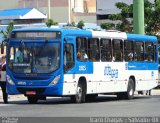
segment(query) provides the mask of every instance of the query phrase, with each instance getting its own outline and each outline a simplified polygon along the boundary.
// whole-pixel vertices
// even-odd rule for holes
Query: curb
[[[151,90],[151,95],[160,95],[160,90],[158,89],[155,89]]]

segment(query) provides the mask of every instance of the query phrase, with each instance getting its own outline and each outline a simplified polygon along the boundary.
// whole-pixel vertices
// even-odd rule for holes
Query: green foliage
[[[81,29],[83,29],[84,23],[84,21],[82,20],[78,22],[77,27]]]
[[[145,0],[145,12],[144,10],[145,16],[145,28],[146,34],[155,35],[156,35],[156,33],[160,31],[160,15],[159,10],[160,12],[160,8],[159,4],[160,6],[160,1],[158,0],[155,2],[157,3],[152,3],[147,0]]]
[[[71,25],[75,27],[76,27],[76,23],[74,22],[72,22]]]
[[[121,20],[122,18],[121,14],[111,14],[113,15],[109,15],[109,19],[114,20],[114,21],[117,20]]]
[[[102,23],[101,26],[102,29],[104,29],[108,30],[113,29],[114,24],[112,23]]]
[[[47,27],[51,27],[53,25],[58,25],[58,23],[53,21],[52,19],[48,19],[46,22]]]
[[[156,35],[160,30],[160,0],[156,0],[155,3],[152,3],[148,0],[144,0],[144,6],[145,22],[145,33],[147,34]],[[118,24],[117,23],[116,28],[117,30],[129,32],[133,32],[133,21],[129,21],[128,17],[133,14],[133,4],[129,5],[126,5],[128,4],[121,2],[119,2],[114,5],[121,10],[121,13],[117,14],[115,14],[109,15],[109,19],[113,21],[121,20],[120,21],[122,22]]]
[[[71,26],[76,27],[76,26],[75,22],[71,22],[73,23],[67,23],[66,27],[67,26]]]
[[[115,14],[109,15],[109,19],[113,21],[117,21],[118,20],[122,22],[116,25],[116,30],[124,31],[128,32],[132,32],[133,28],[131,24],[133,23],[129,21],[128,18],[130,13],[132,13],[133,9],[133,5],[126,5],[128,4],[121,2],[119,2],[114,5],[121,10],[121,13],[117,14]],[[110,28],[115,28],[115,25],[114,24],[110,24]]]
[[[11,31],[14,29],[14,23],[12,22],[11,23],[10,22],[5,31],[3,30],[0,31],[0,33],[3,35],[4,41],[8,41],[6,40],[9,39]]]

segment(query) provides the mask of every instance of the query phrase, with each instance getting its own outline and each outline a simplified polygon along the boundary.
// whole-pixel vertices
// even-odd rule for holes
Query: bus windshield
[[[19,42],[21,43],[16,43],[16,45],[15,47],[15,43],[11,43],[9,49],[9,68],[15,73],[23,73],[27,74],[32,73],[50,73],[58,69],[59,68],[60,60],[60,43],[56,42],[39,42],[29,43]]]

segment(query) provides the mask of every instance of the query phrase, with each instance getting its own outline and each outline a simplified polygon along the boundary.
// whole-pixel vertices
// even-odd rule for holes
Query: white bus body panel
[[[93,69],[93,74],[65,74],[64,77],[63,91],[63,95],[72,95],[76,94],[76,90],[78,82],[80,77],[84,77],[86,78],[87,86],[87,94],[104,93],[105,93],[126,92],[127,90],[128,82],[130,77],[133,76],[135,79],[135,91],[146,90],[152,89],[153,88],[157,86],[158,82],[158,72],[155,70],[129,70],[127,69],[128,65],[127,62],[97,62],[93,63],[94,68]],[[154,76],[153,74],[154,72]]]
[[[95,38],[104,38],[117,39],[125,39],[123,40],[127,39],[127,37],[126,33],[122,32],[110,32],[96,31],[92,31],[92,37]]]

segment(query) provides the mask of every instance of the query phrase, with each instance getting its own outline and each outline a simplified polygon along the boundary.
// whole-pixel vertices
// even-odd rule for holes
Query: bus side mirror
[[[8,38],[6,39],[3,41],[2,40],[1,47],[1,54],[4,54],[4,46],[6,46],[9,39]]]
[[[1,54],[4,54],[4,42],[2,42],[1,45]]]

